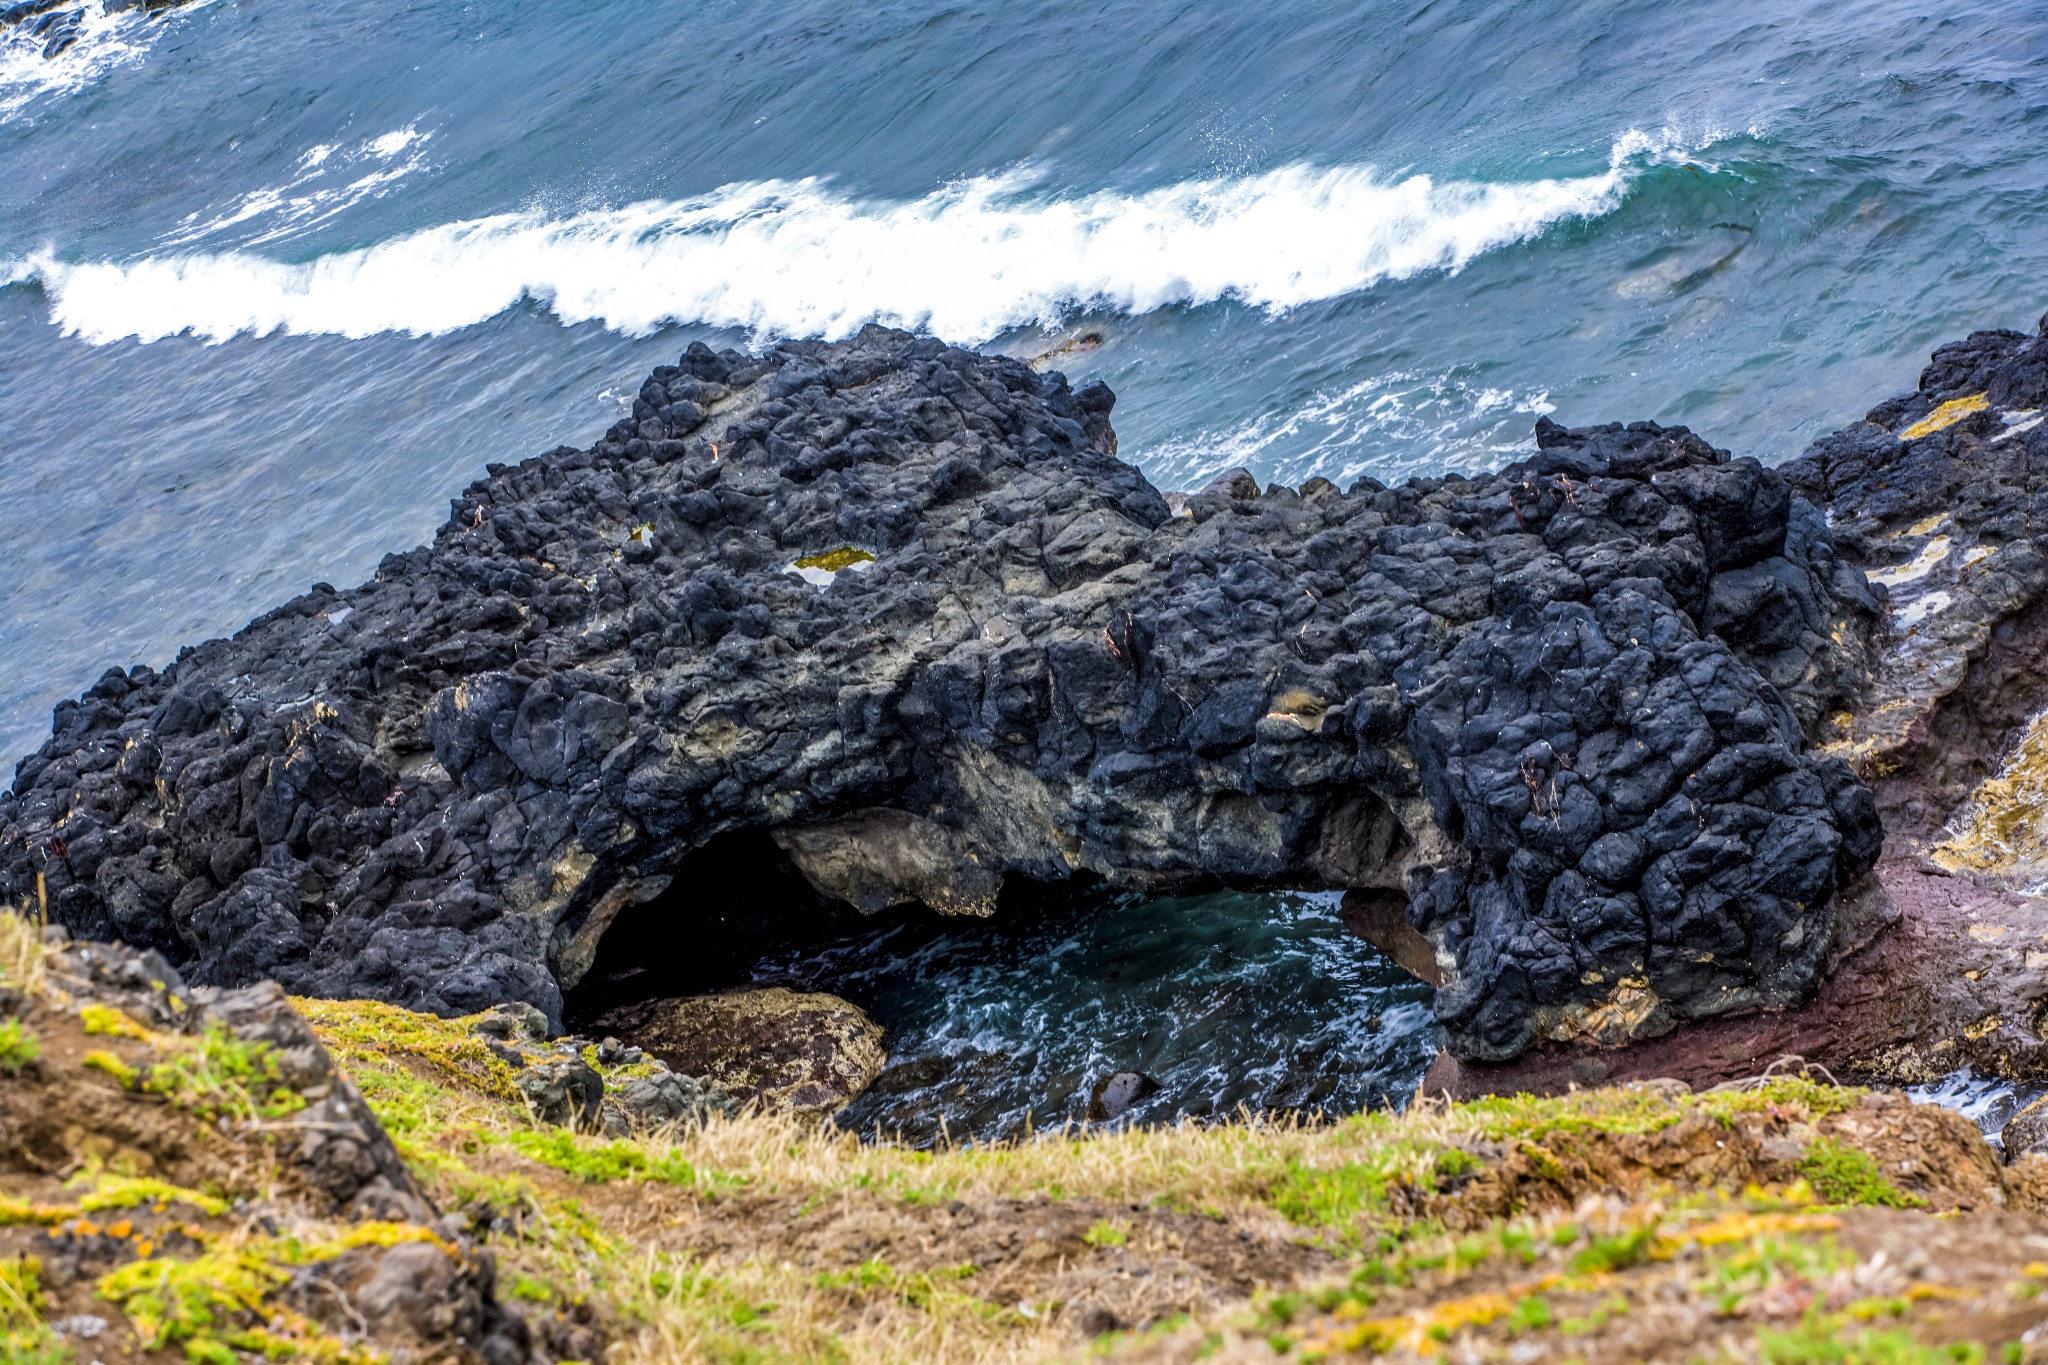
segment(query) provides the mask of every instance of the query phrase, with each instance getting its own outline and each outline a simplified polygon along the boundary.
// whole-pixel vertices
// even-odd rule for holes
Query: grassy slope
[[[999,1361],[1098,1355],[1139,1359],[1307,1359],[1351,1353],[1481,1359],[1888,1361],[2022,1359],[2048,1263],[2048,1225],[2029,1212],[2048,1183],[2032,1165],[2003,1171],[1966,1122],[1949,1113],[1794,1078],[1695,1096],[1650,1087],[1370,1115],[1319,1126],[1243,1122],[922,1152],[869,1145],[774,1115],[749,1115],[690,1131],[617,1142],[530,1127],[503,1067],[465,1027],[373,1004],[306,1001],[303,1006],[443,1205],[492,1230],[506,1290],[554,1315],[572,1345],[576,1323],[603,1323],[614,1361]]]
[[[1695,1096],[1658,1086],[1367,1115],[1321,1126],[1245,1121],[926,1152],[874,1146],[782,1116],[757,1114],[618,1141],[534,1126],[504,1064],[468,1026],[361,1001],[302,1003],[438,1202],[497,1252],[501,1293],[525,1303],[550,1354],[617,1361],[1273,1360],[1362,1355],[1482,1360],[1889,1362],[2038,1359],[2022,1339],[2047,1316],[2047,1164],[2001,1168],[1969,1125],[1952,1113],[1793,1078]],[[36,989],[37,946],[17,921],[0,920],[0,969],[19,1011],[0,1020],[0,1128],[46,1130],[65,1151],[0,1170],[0,1361],[369,1359],[343,1326],[314,1322],[273,1299],[293,1268],[343,1255],[364,1241],[438,1240],[429,1228],[337,1223],[308,1212],[266,1155],[267,1114],[292,1106],[259,1053],[158,1034]],[[84,1311],[113,1318],[113,1330],[80,1349],[50,1332],[49,1320]],[[85,1275],[49,1281],[47,1257],[91,1251]]]

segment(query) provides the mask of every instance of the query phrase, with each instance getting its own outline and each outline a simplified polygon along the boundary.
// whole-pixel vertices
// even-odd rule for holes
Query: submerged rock
[[[759,1101],[766,1106],[821,1117],[837,1113],[868,1087],[887,1066],[883,1030],[852,1004],[835,996],[773,988],[653,1001],[617,1009],[599,1022],[681,1072],[704,1077],[739,1102]]]
[[[40,44],[40,55],[45,59],[55,59],[74,47],[84,34],[86,21],[91,17],[88,5],[79,0],[16,0],[12,3],[0,3],[0,41],[17,32]],[[193,0],[101,0],[104,13],[139,12],[151,16],[189,4]]]
[[[1810,988],[1828,946],[1835,893],[1871,864],[1881,840],[1869,795],[1840,760],[1809,751],[1803,735],[1852,698],[1876,598],[1838,559],[1821,513],[1776,474],[1673,427],[1540,428],[1537,455],[1487,477],[1259,491],[1247,476],[1186,499],[1181,517],[1114,450],[1106,388],[873,328],[845,344],[786,344],[758,358],[695,348],[647,381],[633,415],[594,446],[498,467],[462,494],[433,545],[386,558],[374,581],[344,593],[322,586],[158,672],[115,671],[55,714],[53,735],[0,801],[0,897],[44,900],[58,922],[158,949],[199,981],[230,984],[272,974],[297,993],[383,998],[454,1015],[523,999],[555,1023],[607,930],[629,906],[690,921],[709,907],[674,876],[684,856],[733,831],[769,830],[823,891],[868,907],[904,901],[980,913],[1005,883],[1088,877],[1159,892],[1232,884],[1374,888],[1409,897],[1409,921],[1447,965],[1437,1011],[1459,1055],[1498,1059],[1543,1038],[1642,1036],[1691,1017],[1789,1002]],[[848,545],[875,556],[820,589],[783,570]]]
[[[1159,1092],[1162,1085],[1154,1078],[1139,1072],[1122,1071],[1102,1078],[1092,1087],[1087,1114],[1091,1121],[1110,1122],[1121,1118],[1139,1104]]]

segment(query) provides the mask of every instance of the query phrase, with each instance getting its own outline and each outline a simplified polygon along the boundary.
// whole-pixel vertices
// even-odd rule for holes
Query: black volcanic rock
[[[1223,883],[1396,891],[1447,970],[1437,1010],[1460,1056],[1506,1058],[1539,1038],[1642,1036],[1681,1018],[1786,1002],[1810,987],[1830,937],[1835,892],[1875,860],[1881,837],[1869,791],[1804,736],[1854,698],[1877,599],[1836,557],[1823,517],[1778,475],[1674,427],[1541,428],[1536,457],[1485,478],[1257,490],[1242,479],[1169,503],[1115,453],[1106,388],[874,328],[845,344],[787,344],[757,358],[696,348],[648,380],[632,415],[596,445],[498,467],[460,496],[432,545],[387,558],[371,584],[314,590],[164,670],[115,671],[55,715],[53,736],[0,802],[0,895],[37,899],[74,930],[160,949],[198,983],[277,978],[296,993],[376,997],[449,1013],[525,999],[554,1019],[618,914],[708,917],[713,893],[676,871],[685,855],[735,831],[768,832],[818,889],[867,909],[914,900],[951,912],[987,912],[1005,881],[1091,879],[1162,892]]]
[[[2022,727],[2048,704],[2048,318],[2033,337],[2014,331],[1981,332],[1936,350],[1915,391],[1881,403],[1863,420],[1819,441],[1782,471],[1806,497],[1829,508],[1839,555],[1887,588],[1887,609],[1874,640],[1872,684],[1864,704],[1825,725],[1826,738],[1876,786],[1888,830],[1909,841],[1932,841],[2006,753]]]

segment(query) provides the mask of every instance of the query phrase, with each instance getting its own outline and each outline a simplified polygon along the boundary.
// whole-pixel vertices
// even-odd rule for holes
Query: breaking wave
[[[1432,271],[1455,271],[1483,253],[1536,237],[1558,223],[1611,213],[1649,164],[1688,157],[1665,140],[1630,131],[1614,144],[1607,170],[1593,175],[1499,183],[1387,177],[1369,166],[1292,166],[1251,175],[1184,182],[1145,192],[1034,198],[1029,170],[962,181],[913,201],[854,198],[817,179],[736,184],[692,200],[652,201],[555,217],[531,211],[450,223],[361,248],[288,263],[246,250],[176,251],[125,261],[69,263],[48,252],[0,270],[0,279],[35,279],[47,293],[52,318],[65,332],[95,343],[190,334],[217,341],[241,334],[434,335],[478,323],[529,299],[561,319],[639,335],[674,322],[746,329],[756,337],[845,335],[872,321],[973,342],[1085,309],[1135,313],[1229,299],[1275,312]]]

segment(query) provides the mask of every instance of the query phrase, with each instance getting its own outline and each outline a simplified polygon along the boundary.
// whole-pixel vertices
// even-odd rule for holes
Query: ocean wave
[[[1035,197],[1029,171],[965,180],[911,202],[854,198],[817,179],[736,184],[692,200],[647,202],[556,217],[532,211],[450,223],[359,249],[288,263],[246,250],[162,253],[131,261],[70,263],[46,253],[29,262],[59,327],[92,343],[190,334],[217,341],[240,334],[431,335],[475,324],[531,299],[568,324],[594,321],[632,335],[680,322],[745,329],[756,337],[848,335],[869,321],[914,328],[969,343],[1094,308],[1131,314],[1229,299],[1276,312],[1433,271],[1456,271],[1483,253],[1535,237],[1559,223],[1611,213],[1646,166],[1693,151],[1633,130],[1615,142],[1607,170],[1587,176],[1494,183],[1385,176],[1370,166],[1291,166],[1252,175],[1190,181],[1140,193],[1102,192],[1075,197]]]

